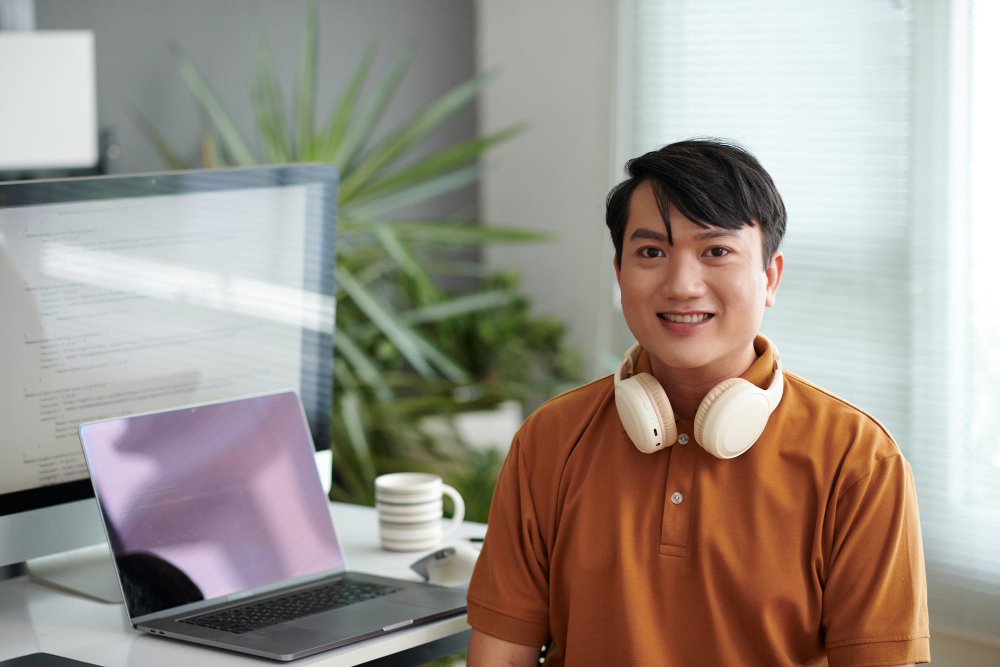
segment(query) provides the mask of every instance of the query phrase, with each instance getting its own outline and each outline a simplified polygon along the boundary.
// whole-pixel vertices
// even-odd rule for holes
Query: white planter
[[[483,451],[494,447],[505,455],[516,432],[520,427],[524,419],[523,411],[520,402],[511,400],[500,404],[492,410],[459,413],[454,418],[454,425],[457,432],[472,448]],[[426,417],[421,422],[422,428],[430,435],[440,434],[443,438],[451,435],[445,417]]]

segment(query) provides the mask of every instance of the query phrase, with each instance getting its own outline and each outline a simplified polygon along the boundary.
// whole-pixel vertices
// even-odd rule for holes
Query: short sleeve
[[[549,639],[548,611],[549,555],[538,521],[538,494],[532,492],[530,475],[520,434],[514,438],[498,478],[491,505],[486,536],[469,585],[467,600],[469,625],[487,634],[522,645],[541,646]]]
[[[834,536],[823,596],[823,625],[829,664],[833,667],[884,665],[929,662],[929,631],[925,571],[916,495],[911,468],[899,452],[876,462],[870,471],[843,491],[836,502]]]

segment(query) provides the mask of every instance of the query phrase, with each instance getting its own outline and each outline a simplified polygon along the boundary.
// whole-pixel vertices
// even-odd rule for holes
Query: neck
[[[752,342],[744,348],[702,367],[686,369],[671,368],[650,354],[651,371],[666,393],[673,409],[681,419],[693,419],[701,402],[710,390],[724,380],[741,376],[758,358]]]

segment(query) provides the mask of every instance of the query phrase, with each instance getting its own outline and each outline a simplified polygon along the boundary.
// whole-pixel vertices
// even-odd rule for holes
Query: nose
[[[702,274],[702,267],[697,257],[690,256],[685,253],[675,253],[664,266],[661,287],[661,296],[668,300],[681,301],[703,297],[707,291]]]

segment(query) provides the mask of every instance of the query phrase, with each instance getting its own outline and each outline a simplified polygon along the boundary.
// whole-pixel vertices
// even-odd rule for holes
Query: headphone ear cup
[[[647,373],[639,373],[620,382],[615,389],[615,399],[618,413],[628,435],[637,448],[644,453],[654,453],[672,445],[676,441],[677,435],[676,425],[673,418],[673,412],[665,392],[653,376]]]
[[[694,435],[700,446],[714,456],[721,459],[729,459],[740,455],[750,448],[764,430],[770,413],[767,397],[764,391],[742,378],[731,378],[720,383],[709,392],[703,400],[696,415],[694,425]]]
[[[709,410],[718,397],[727,389],[733,386],[743,379],[739,378],[731,378],[721,382],[711,389],[703,399],[695,416],[693,424],[694,437],[700,445],[703,441],[703,432],[705,420]]]

